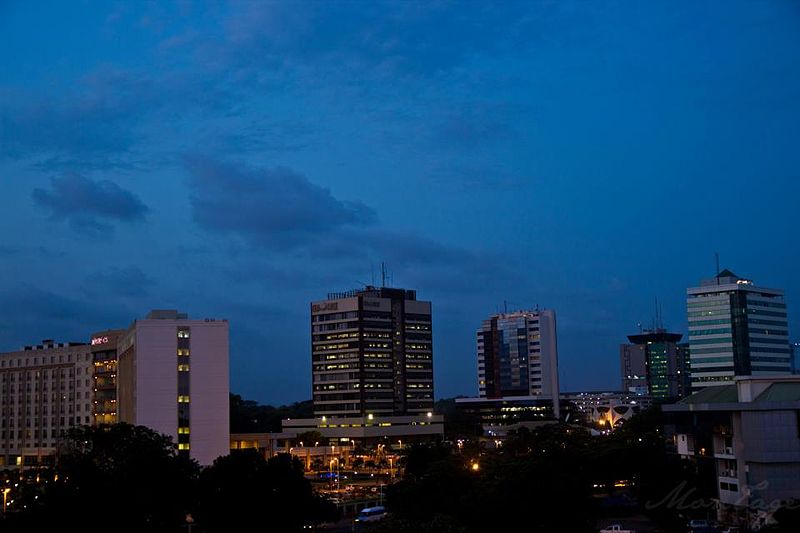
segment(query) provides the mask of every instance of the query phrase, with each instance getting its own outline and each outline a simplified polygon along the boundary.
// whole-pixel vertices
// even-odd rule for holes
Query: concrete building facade
[[[204,319],[191,321],[185,314],[172,310],[150,312],[144,320],[136,320],[120,339],[118,345],[117,389],[118,421],[145,426],[172,437],[178,444],[179,453],[186,453],[203,465],[211,464],[217,457],[227,454],[229,449],[229,329],[227,320]]]
[[[671,438],[676,452],[713,478],[705,481],[716,488],[718,520],[726,524],[757,528],[765,524],[774,510],[789,501],[800,497],[800,376],[786,375],[736,377],[731,384],[706,388],[673,405],[663,406],[667,423],[666,432]]]
[[[93,359],[90,345],[83,343],[58,343],[52,340],[44,340],[41,344],[28,346],[14,352],[0,353],[0,465],[25,467],[51,463],[61,435],[72,427],[92,424],[93,387]]]
[[[434,399],[431,302],[417,300],[415,290],[369,287],[363,289],[328,295],[328,299],[311,303],[312,363],[312,389],[315,417],[411,416],[420,415],[432,411]]]

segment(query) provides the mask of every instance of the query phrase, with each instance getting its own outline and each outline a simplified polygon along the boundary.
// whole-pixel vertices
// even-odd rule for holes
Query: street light
[[[3,497],[3,513],[5,516],[7,505],[7,496],[11,489],[7,487],[2,489]]]

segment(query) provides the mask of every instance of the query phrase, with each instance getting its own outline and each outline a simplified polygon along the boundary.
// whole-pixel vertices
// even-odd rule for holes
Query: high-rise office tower
[[[639,344],[620,344],[620,364],[622,391],[628,392],[640,395],[645,395],[649,394],[647,374],[646,351],[646,346]]]
[[[315,416],[336,417],[392,416],[417,415],[432,411],[434,398],[433,379],[431,302],[417,300],[416,291],[410,290],[368,286],[364,289],[329,294],[327,299],[311,303],[313,403]]]
[[[204,319],[191,321],[186,314],[171,310],[150,312],[145,319],[135,321],[118,342],[117,387],[118,421],[145,426],[171,437],[178,445],[179,453],[186,453],[203,465],[211,464],[216,458],[229,453],[229,332],[227,320]]]
[[[737,376],[791,373],[791,368],[787,313],[782,291],[755,286],[752,281],[742,278],[727,270],[723,270],[714,278],[702,281],[700,287],[687,288],[687,304],[691,358],[691,386],[694,391],[707,386],[728,384]]]
[[[556,322],[555,311],[546,309],[497,314],[485,320],[477,333],[477,344],[479,391],[480,398],[495,398],[521,396],[544,396],[553,398],[554,410],[557,417],[559,392]]]
[[[659,401],[680,398],[688,394],[687,383],[689,362],[687,348],[678,342],[683,338],[681,334],[667,332],[665,329],[660,328],[653,330],[644,330],[641,334],[627,336],[631,344],[623,344],[620,348],[624,390],[639,393],[645,392],[654,400]]]

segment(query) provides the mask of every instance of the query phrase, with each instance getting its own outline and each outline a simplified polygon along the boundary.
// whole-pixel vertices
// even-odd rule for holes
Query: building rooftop
[[[756,398],[755,402],[777,402],[800,401],[800,382],[793,383],[775,383],[770,386]]]
[[[174,320],[181,319],[188,319],[188,313],[182,313],[177,310],[171,309],[166,310],[152,310],[146,315],[146,319]]]
[[[734,384],[722,386],[713,386],[707,387],[679,401],[678,404],[696,404],[719,403],[734,403],[738,402],[737,386]]]
[[[683,335],[678,333],[671,333],[662,328],[659,328],[654,330],[645,330],[638,334],[628,336],[629,341],[634,344],[644,344],[650,342],[670,342],[677,343],[682,339]]]
[[[360,296],[367,296],[381,298],[403,298],[407,300],[416,300],[416,290],[411,290],[399,288],[383,287],[379,287],[368,285],[363,288],[340,292],[332,292],[327,294],[327,300],[335,300],[355,297]]]
[[[672,405],[664,406],[665,411],[725,410],[759,410],[779,408],[783,408],[800,405],[800,376],[787,374],[785,375],[750,376],[743,376],[735,378],[735,383],[728,385],[707,387],[695,393]]]

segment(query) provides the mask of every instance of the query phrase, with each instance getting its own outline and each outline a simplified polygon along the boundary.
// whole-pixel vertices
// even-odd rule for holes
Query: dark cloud
[[[146,274],[139,268],[135,266],[129,266],[127,267],[111,267],[103,271],[97,272],[87,278],[84,284],[87,291],[94,293],[100,293],[113,295],[115,297],[142,297],[147,295],[150,288],[155,284],[155,280]]]
[[[193,193],[191,204],[193,218],[201,228],[221,233],[237,235],[250,242],[282,249],[302,247],[310,242],[347,227],[362,227],[375,223],[376,215],[373,209],[360,202],[336,199],[330,191],[311,182],[305,177],[287,168],[255,169],[240,167],[198,156],[192,156],[184,159],[190,174]]]
[[[61,220],[68,220],[74,230],[91,235],[103,235],[112,232],[113,226],[108,222],[134,222],[143,220],[149,209],[135,194],[108,180],[95,181],[78,174],[71,173],[51,179],[51,189],[34,188],[31,196],[37,204],[49,211],[54,218]]]
[[[98,331],[103,329],[127,326],[133,314],[117,302],[112,304],[85,301],[29,285],[21,285],[12,289],[0,291],[0,300],[4,303],[0,308],[0,351],[10,351],[46,338],[61,341],[85,342],[93,331]]]
[[[0,149],[0,155],[59,154],[52,162],[61,164],[62,158],[75,159],[77,155],[86,163],[91,160],[99,159],[106,160],[110,157],[127,152],[135,142],[135,125],[147,110],[154,104],[157,92],[151,79],[130,72],[104,68],[74,82],[74,86],[81,90],[67,89],[57,96],[51,92],[44,94],[6,88],[1,92],[0,119],[14,134],[7,138]]]

